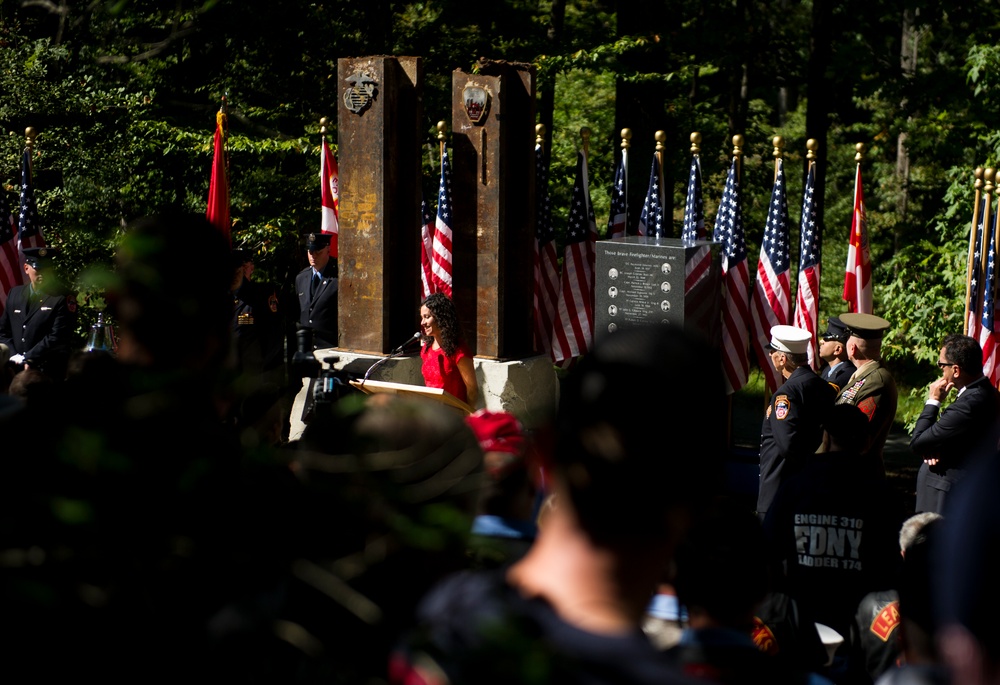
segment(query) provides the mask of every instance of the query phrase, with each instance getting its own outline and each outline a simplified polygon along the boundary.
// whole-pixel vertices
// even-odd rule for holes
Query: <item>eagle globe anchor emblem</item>
[[[371,103],[375,96],[377,84],[373,78],[367,74],[359,71],[346,78],[349,85],[344,94],[344,103],[348,110],[356,114],[362,113]]]

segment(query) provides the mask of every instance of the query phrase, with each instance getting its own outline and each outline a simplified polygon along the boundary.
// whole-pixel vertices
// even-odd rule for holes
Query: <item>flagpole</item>
[[[37,135],[37,130],[33,127],[28,127],[25,129],[26,143],[26,149],[29,154],[28,156],[29,172],[33,172],[33,148],[35,139]]]
[[[732,137],[733,147],[733,155],[736,168],[736,181],[741,183],[742,175],[742,166],[741,162],[743,153],[742,148],[744,144],[744,138],[741,134],[737,134]]]
[[[987,269],[989,252],[988,244],[990,231],[989,226],[991,218],[991,214],[992,194],[994,190],[995,170],[989,167],[984,170],[983,176],[984,180],[983,192],[985,196],[983,220],[984,229],[981,243],[983,247],[981,257],[980,269],[979,273],[985,274]],[[985,298],[985,291],[982,296]]]
[[[975,178],[974,185],[975,189],[973,215],[970,233],[968,257],[967,262],[967,271],[965,305],[965,315],[963,320],[964,334],[969,335],[969,323],[971,307],[975,307],[975,303],[971,303],[971,284],[974,268],[974,262],[979,220],[979,206],[981,201],[984,169],[978,166],[974,173]]]
[[[622,160],[624,187],[623,197],[625,202],[625,224],[624,235],[628,236],[628,219],[629,215],[628,208],[628,152],[630,148],[630,140],[632,136],[632,132],[630,128],[623,128],[620,133],[621,138]]]
[[[439,174],[440,172],[440,167],[445,153],[446,139],[446,135],[445,131],[447,126],[445,121],[443,119],[437,123],[437,138],[439,142]]]
[[[587,162],[589,170],[589,142],[591,135],[591,129],[587,127],[582,127],[580,130],[580,134],[582,141],[583,153],[585,162]]]
[[[659,191],[659,203],[661,215],[665,206],[664,172],[663,165],[664,152],[665,148],[666,134],[664,130],[659,130],[654,133],[654,138],[656,142],[655,151],[655,155],[657,159]],[[661,226],[661,231],[666,231]],[[666,217],[663,218],[665,223]],[[655,237],[662,237],[658,235]]]
[[[738,185],[741,178],[741,166],[742,148],[744,141],[743,135],[737,134],[732,137],[735,172],[735,180]],[[727,430],[727,443],[732,450],[733,444],[733,395],[736,393],[729,393],[727,396],[728,405]],[[765,401],[769,402],[770,398],[765,396]]]

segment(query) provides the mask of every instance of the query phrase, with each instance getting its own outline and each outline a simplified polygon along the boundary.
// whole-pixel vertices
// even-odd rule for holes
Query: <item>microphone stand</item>
[[[420,336],[420,332],[417,332],[409,339],[390,353],[389,355],[378,360],[369,367],[359,385],[362,388],[374,370],[388,361],[402,354],[406,347],[415,340],[418,340]]]

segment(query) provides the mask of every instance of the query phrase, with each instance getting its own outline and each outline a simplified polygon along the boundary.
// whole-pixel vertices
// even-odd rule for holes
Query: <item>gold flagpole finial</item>
[[[983,186],[984,167],[977,167],[974,172],[974,188],[977,190],[981,190]]]
[[[774,136],[772,140],[773,149],[772,154],[776,159],[781,157],[783,153],[783,149],[785,145],[784,137],[780,136]]]
[[[806,156],[807,160],[811,161],[815,160],[817,156],[818,146],[819,145],[817,140],[811,138],[806,141],[807,152]]]
[[[544,146],[544,142],[546,130],[545,124],[538,123],[535,127],[535,132],[536,136],[535,141],[537,145]]]
[[[665,148],[666,134],[664,130],[659,130],[655,132],[654,137],[656,144],[655,151],[660,154]]]
[[[26,148],[33,149],[34,142],[37,135],[37,132],[35,128],[30,126],[25,129],[26,143]]]
[[[992,194],[994,190],[995,173],[995,169],[988,167],[983,172],[984,184],[983,191],[988,194]]]
[[[632,136],[632,132],[630,128],[623,128],[620,133],[622,141],[620,146],[624,150],[628,150],[630,147],[630,141]]]
[[[732,137],[733,149],[733,156],[738,157],[742,156],[742,150],[744,143],[744,138],[741,134],[737,134]]]
[[[446,139],[446,135],[447,125],[444,120],[440,120],[436,126],[437,132],[437,139],[443,143]]]
[[[692,132],[690,135],[690,140],[691,144],[690,151],[692,155],[700,155],[700,146],[702,141],[702,137],[700,132]]]
[[[863,161],[864,157],[865,149],[865,143],[857,143],[855,146],[856,152],[855,157],[855,161],[859,163]]]
[[[328,121],[327,117],[322,117],[320,120],[320,131],[321,135],[325,136],[327,132],[327,127]]]

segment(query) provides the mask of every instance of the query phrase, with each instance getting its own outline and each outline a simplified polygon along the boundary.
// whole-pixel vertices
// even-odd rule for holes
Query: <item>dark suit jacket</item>
[[[55,361],[64,363],[68,358],[75,328],[76,314],[68,307],[66,295],[37,295],[29,302],[30,289],[26,284],[11,288],[0,322],[0,342],[7,344],[14,354],[23,354],[26,361],[33,361],[44,369],[47,363]]]
[[[936,458],[940,461],[934,466],[923,465],[918,476],[917,511],[937,511],[942,505],[933,503],[933,493],[922,492],[929,488],[946,493],[961,477],[968,460],[989,438],[995,442],[998,435],[998,419],[1000,415],[1000,395],[987,378],[983,377],[973,382],[941,413],[938,406],[926,404],[917,420],[911,437],[910,446],[914,453],[921,458]]]
[[[307,267],[296,276],[295,283],[299,312],[298,320],[300,324],[313,330],[313,349],[338,347],[338,284],[336,263],[331,259],[322,273],[323,278],[315,297],[310,297],[310,284],[312,276],[312,267]]]

